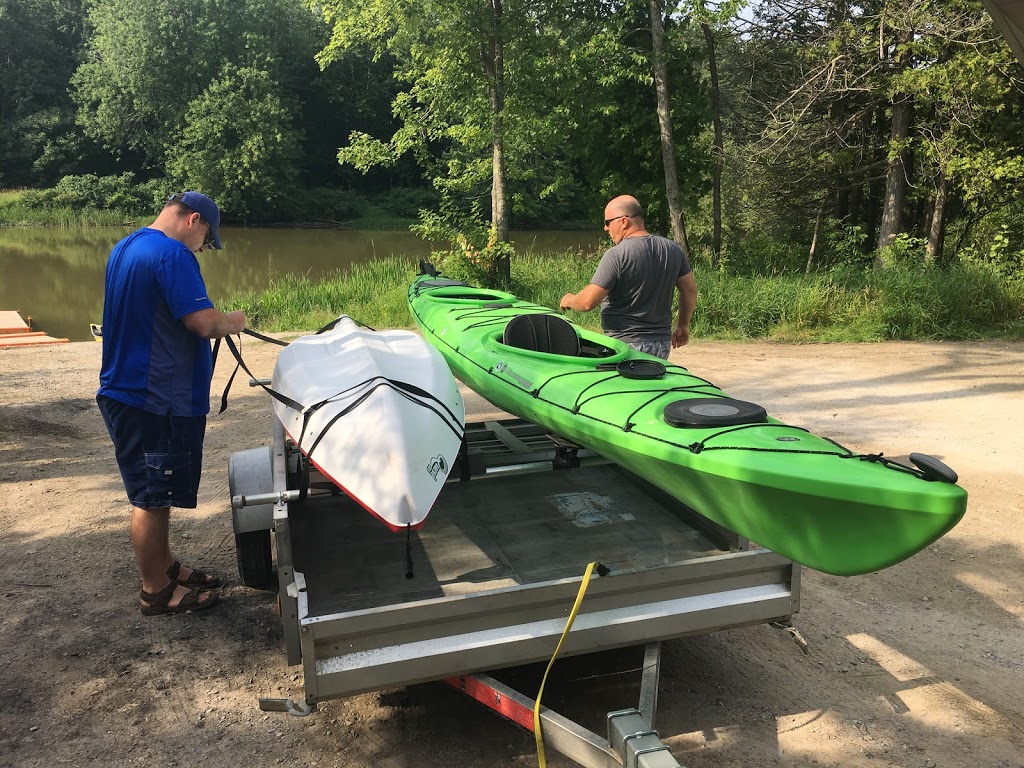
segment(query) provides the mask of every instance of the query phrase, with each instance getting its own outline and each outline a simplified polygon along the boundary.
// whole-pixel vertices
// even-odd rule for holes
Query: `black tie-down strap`
[[[333,320],[315,332],[313,335],[319,335],[334,329],[339,322],[343,319],[350,319],[357,325],[371,331],[376,332],[376,329],[348,315],[340,315],[339,317]]]
[[[243,361],[240,353],[241,341],[240,334],[237,349],[229,336],[223,336],[237,362],[234,370],[222,394],[220,412],[222,414],[227,407],[227,396],[239,367],[246,371],[252,379],[258,381]],[[260,333],[247,328],[240,332],[262,341],[284,347],[289,346],[290,343]],[[376,330],[348,315],[341,315],[315,332],[315,336],[334,329],[338,322],[347,317],[357,324],[372,331]],[[281,395],[260,383],[261,387],[278,400],[290,407],[295,407],[301,411],[302,407],[285,396]],[[215,370],[221,338],[217,338],[214,344],[212,354],[213,361],[212,365]]]
[[[434,412],[461,441],[463,435],[457,427],[459,420],[443,401],[428,391],[410,383],[379,377],[369,379],[307,407],[283,394],[261,383],[248,368],[243,359],[239,348],[229,335],[223,339],[237,362],[223,393],[220,414],[227,408],[227,395],[239,366],[269,394],[284,405],[303,414],[303,426],[299,441],[300,445],[310,416],[320,408],[340,396],[360,387],[368,387],[363,393],[330,420],[314,443],[306,452],[308,458],[330,426],[364,402],[378,387],[387,386],[409,400]],[[287,347],[285,343],[269,339],[274,342]],[[249,335],[261,337],[252,331]]]
[[[222,395],[219,413],[223,413],[227,407],[228,392],[240,367],[269,394],[275,399],[289,407],[301,412],[305,409],[301,404],[263,384],[249,369],[245,363],[240,352],[241,336],[239,336],[239,346],[237,346],[230,336],[222,337],[228,348],[236,360],[236,367],[229,378]],[[243,333],[286,347],[287,343],[247,330]],[[214,366],[216,362],[220,339],[214,345],[213,354]]]
[[[406,530],[405,557],[406,561],[405,576],[406,579],[412,579],[414,576],[414,563],[412,553],[411,530],[412,532],[411,524],[406,524]]]
[[[247,328],[242,331],[243,333],[263,341],[281,346],[288,346],[291,342],[286,342],[279,339],[276,339],[254,331]]]
[[[373,377],[338,394],[325,399],[309,407],[304,415],[303,426],[303,437],[310,416],[318,409],[340,396],[360,387],[367,387],[358,397],[333,416],[324,426],[314,442],[304,453],[309,457],[332,426],[340,419],[346,416],[361,405],[380,387],[388,387],[408,400],[435,413],[460,441],[464,438],[464,432],[457,429],[459,420],[444,402],[429,392],[410,383],[379,377]],[[431,400],[436,406],[431,404]]]

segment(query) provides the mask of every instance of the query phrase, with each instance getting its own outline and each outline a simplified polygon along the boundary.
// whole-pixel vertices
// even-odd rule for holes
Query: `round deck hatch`
[[[662,378],[665,374],[666,368],[663,364],[653,360],[633,360],[627,359],[618,363],[616,367],[617,372],[625,378],[646,380]]]
[[[693,398],[674,402],[665,407],[664,416],[666,422],[675,427],[731,426],[745,424],[764,423],[767,419],[767,413],[762,406],[744,401],[725,398]]]

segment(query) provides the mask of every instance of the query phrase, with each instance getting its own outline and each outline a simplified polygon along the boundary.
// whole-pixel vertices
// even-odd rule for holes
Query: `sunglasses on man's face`
[[[611,222],[617,219],[625,217],[626,218],[631,218],[623,214],[619,214],[610,218],[604,219],[604,227],[607,228]]]
[[[200,215],[200,221],[207,226],[207,235],[204,240],[202,246],[203,250],[214,247],[214,238],[211,225],[204,219]]]

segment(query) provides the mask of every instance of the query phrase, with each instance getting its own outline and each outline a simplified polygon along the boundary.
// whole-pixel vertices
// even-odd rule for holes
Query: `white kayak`
[[[325,477],[393,530],[416,528],[424,522],[459,452],[464,432],[464,403],[447,363],[436,349],[413,332],[402,330],[373,331],[359,326],[350,317],[342,316],[331,331],[300,337],[280,351],[270,389],[294,402],[287,404],[275,398],[272,405],[288,436]]]

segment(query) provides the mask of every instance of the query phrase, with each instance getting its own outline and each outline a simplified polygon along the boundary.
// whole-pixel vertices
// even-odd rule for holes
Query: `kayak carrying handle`
[[[958,478],[957,473],[950,467],[935,457],[927,454],[915,453],[909,454],[909,459],[924,475],[927,480],[937,480],[953,484],[957,484]]]

